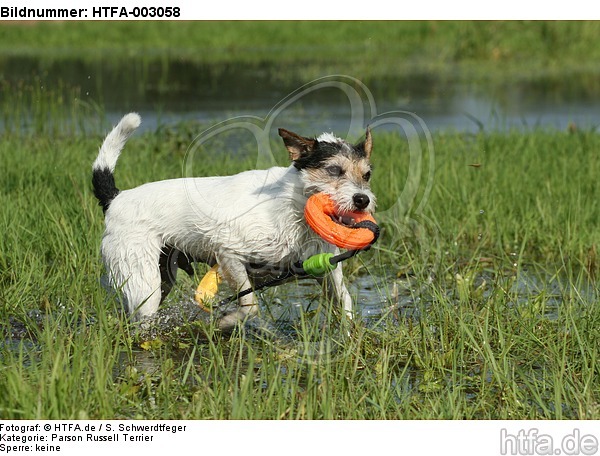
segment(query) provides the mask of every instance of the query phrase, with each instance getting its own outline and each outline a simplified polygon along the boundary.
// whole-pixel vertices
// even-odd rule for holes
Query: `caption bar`
[[[392,442],[380,436],[401,436],[403,449],[406,454],[478,456],[485,454],[525,456],[599,456],[600,445],[596,422],[574,421],[393,421],[386,422],[368,421],[247,421],[241,422],[222,420],[151,421],[88,420],[84,421],[0,421],[0,456],[47,453],[57,453],[61,455],[112,456],[139,454],[150,456],[180,453],[189,453],[191,449],[213,454],[222,453],[224,444],[230,454],[249,453],[248,443],[263,435],[270,435],[260,446],[261,455],[268,449],[278,451],[299,435],[309,435],[317,437],[305,443],[307,453],[358,454],[384,453]],[[359,434],[364,438],[345,440],[331,437]]]
[[[36,453],[45,452],[60,452],[68,449],[72,450],[74,445],[87,444],[140,443],[156,443],[162,435],[167,434],[185,433],[188,426],[175,424],[137,424],[129,422],[119,423],[104,423],[100,422],[80,424],[74,423],[54,423],[24,425],[0,423],[0,454]]]
[[[7,19],[118,19],[133,19],[172,18],[176,19],[182,17],[182,11],[180,7],[174,6],[136,6],[134,7],[104,6],[81,8],[36,8],[13,6],[2,6],[0,9],[0,18]]]

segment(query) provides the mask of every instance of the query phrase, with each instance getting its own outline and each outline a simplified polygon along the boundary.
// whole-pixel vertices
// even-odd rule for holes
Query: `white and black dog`
[[[318,192],[329,194],[341,216],[345,211],[374,212],[375,198],[370,189],[372,138],[368,128],[363,142],[353,145],[327,132],[312,140],[283,129],[279,130],[292,162],[291,166],[247,171],[231,176],[174,179],[147,183],[133,189],[118,191],[113,175],[118,158],[127,140],[141,122],[139,115],[131,113],[124,116],[115,128],[106,136],[93,166],[94,193],[105,213],[105,230],[100,248],[111,286],[122,293],[126,310],[134,321],[154,314],[172,286],[178,267],[192,273],[190,263],[195,261],[219,265],[219,273],[234,290],[247,289],[275,271],[284,270],[316,253],[336,251],[336,247],[324,241],[311,230],[305,220],[303,211],[307,197]],[[219,326],[224,329],[230,328],[259,310],[253,293],[239,298],[237,309],[219,319]],[[328,292],[342,304],[346,313],[352,316],[352,300],[343,282],[342,268],[340,263],[326,280]]]

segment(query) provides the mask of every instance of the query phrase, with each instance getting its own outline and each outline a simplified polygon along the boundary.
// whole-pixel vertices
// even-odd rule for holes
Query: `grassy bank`
[[[88,172],[101,138],[97,129],[87,134],[6,135],[0,145],[0,205],[0,302],[0,415],[4,418],[414,418],[600,418],[598,281],[599,199],[597,154],[600,140],[594,132],[513,132],[470,135],[449,133],[434,135],[435,156],[424,157],[423,176],[413,203],[401,198],[405,180],[410,179],[407,144],[392,133],[376,132],[374,188],[379,197],[384,234],[375,248],[347,266],[352,283],[361,277],[386,278],[379,294],[390,305],[379,321],[359,322],[350,340],[336,333],[334,323],[328,337],[323,337],[319,320],[333,318],[314,287],[305,292],[315,306],[292,322],[295,327],[282,339],[254,332],[221,339],[204,321],[180,326],[141,349],[142,337],[119,315],[118,306],[99,286],[101,268],[98,251],[103,216],[91,193]],[[122,189],[152,180],[179,176],[195,126],[139,134],[129,142],[116,173]],[[251,167],[256,158],[250,146],[233,160],[205,155],[199,174],[223,174]],[[288,288],[266,294],[262,303],[266,320],[277,298],[290,303]],[[518,285],[533,273],[541,285],[524,292]],[[398,292],[413,298],[408,308],[396,305]],[[285,163],[285,150],[274,142],[280,164]],[[425,177],[430,163],[435,172],[430,182]]]
[[[307,78],[329,73],[354,74],[364,79],[370,76],[421,71],[449,71],[471,77],[475,75],[486,78],[514,74],[529,74],[534,71],[557,72],[597,69],[600,53],[596,44],[600,38],[600,24],[596,22],[535,21],[531,22],[440,21],[372,22],[349,21],[319,22],[312,21],[288,22],[267,21],[205,22],[115,22],[70,22],[4,23],[0,29],[0,57],[27,56],[45,59],[77,58],[88,59],[129,59],[133,57],[148,59],[183,59],[203,63],[246,62],[250,63],[275,62],[283,66],[293,64],[306,73]]]

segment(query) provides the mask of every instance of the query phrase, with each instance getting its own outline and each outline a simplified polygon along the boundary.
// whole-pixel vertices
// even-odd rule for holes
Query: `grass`
[[[376,130],[374,189],[379,199],[378,219],[384,232],[374,249],[345,264],[349,282],[368,284],[359,290],[362,305],[387,306],[383,314],[358,320],[350,338],[340,331],[336,312],[331,310],[316,287],[288,285],[265,292],[261,302],[266,320],[280,314],[281,332],[272,335],[250,329],[225,339],[205,320],[142,332],[130,325],[99,284],[102,268],[98,252],[104,222],[90,189],[90,166],[106,128],[103,109],[85,96],[85,90],[61,80],[47,85],[45,73],[27,75],[27,81],[0,78],[0,116],[4,129],[0,149],[0,349],[0,418],[79,418],[392,419],[600,419],[598,247],[600,243],[599,134],[579,129],[434,134],[432,150],[418,158],[399,135]],[[268,22],[86,23],[41,23],[5,24],[0,29],[0,59],[35,59],[37,72],[56,63],[89,61],[101,68],[109,63],[117,75],[135,57],[135,76],[146,82],[155,70],[167,84],[172,60],[208,64],[283,65],[301,81],[328,73],[355,74],[362,80],[398,72],[431,73],[464,80],[498,78],[512,82],[517,78],[585,73],[583,89],[595,94],[600,26],[597,22],[402,22],[285,23]],[[139,134],[130,141],[116,171],[120,188],[181,175],[187,148],[203,126],[188,123]],[[232,157],[206,153],[192,168],[197,175],[225,174],[251,168],[257,160],[251,144],[243,144]],[[182,279],[172,301],[185,298],[193,282]],[[286,164],[286,152],[274,141],[278,163]],[[295,302],[305,308],[296,317]]]
[[[551,21],[518,22],[512,21],[390,21],[368,22],[354,21],[320,22],[316,21],[282,22],[273,21],[197,22],[111,22],[109,27],[104,21],[52,23],[5,23],[0,29],[0,57],[26,56],[38,58],[45,62],[76,58],[102,61],[106,64],[135,57],[150,60],[176,59],[209,64],[236,62],[251,64],[275,62],[284,66],[292,64],[308,79],[329,73],[355,74],[363,80],[375,75],[436,71],[471,78],[475,76],[486,78],[536,72],[554,72],[596,70],[600,55],[596,43],[600,38],[600,26],[597,22]]]
[[[598,250],[600,219],[597,152],[600,139],[594,131],[528,131],[478,134],[442,133],[434,134],[435,160],[424,156],[424,171],[430,164],[436,171],[429,187],[424,177],[413,202],[400,197],[408,177],[407,144],[392,133],[376,132],[374,190],[380,197],[382,236],[375,249],[346,265],[351,282],[367,274],[386,279],[378,292],[391,309],[378,320],[359,321],[349,339],[336,330],[336,318],[314,288],[304,298],[312,303],[309,311],[300,314],[285,337],[272,339],[266,334],[249,331],[222,338],[204,321],[180,325],[147,344],[118,312],[118,306],[99,286],[102,269],[98,253],[103,222],[90,188],[90,166],[101,139],[101,130],[86,109],[78,121],[86,131],[69,130],[70,117],[51,131],[15,131],[7,133],[0,144],[0,205],[0,303],[0,417],[5,418],[104,418],[405,419],[600,419],[600,402]],[[150,180],[180,176],[187,146],[198,126],[189,124],[139,135],[130,140],[117,170],[117,182],[123,189]],[[234,160],[206,155],[200,174],[224,174],[250,168],[255,159],[248,144]],[[276,297],[286,301],[296,286],[265,293],[263,307],[275,306]],[[530,276],[538,279],[542,287],[523,290],[520,285]],[[413,301],[409,307],[393,306],[400,295]],[[285,163],[285,151],[277,144],[278,159]],[[319,356],[312,349],[326,343]]]

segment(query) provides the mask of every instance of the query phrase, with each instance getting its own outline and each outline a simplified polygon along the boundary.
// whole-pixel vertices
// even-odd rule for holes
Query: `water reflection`
[[[6,86],[27,83],[41,84],[48,88],[70,86],[79,87],[82,99],[101,105],[112,122],[126,112],[134,109],[143,115],[145,128],[155,128],[158,123],[169,123],[187,119],[206,121],[220,121],[238,115],[266,116],[279,101],[308,81],[298,76],[302,63],[288,64],[284,67],[270,63],[246,63],[206,64],[179,59],[160,58],[83,60],[79,59],[43,60],[20,56],[0,59],[0,82]],[[565,129],[571,122],[585,129],[600,126],[600,112],[596,108],[600,100],[600,75],[596,72],[565,74],[539,74],[534,77],[506,80],[480,76],[471,81],[465,76],[449,71],[445,74],[423,72],[367,78],[351,75],[364,83],[372,93],[380,113],[397,110],[412,111],[423,118],[430,130],[449,129],[477,132],[482,126],[487,130],[492,129],[546,127]],[[283,120],[289,128],[303,127],[310,131],[343,130],[349,122],[348,98],[342,93],[333,89],[318,91],[300,100]]]

